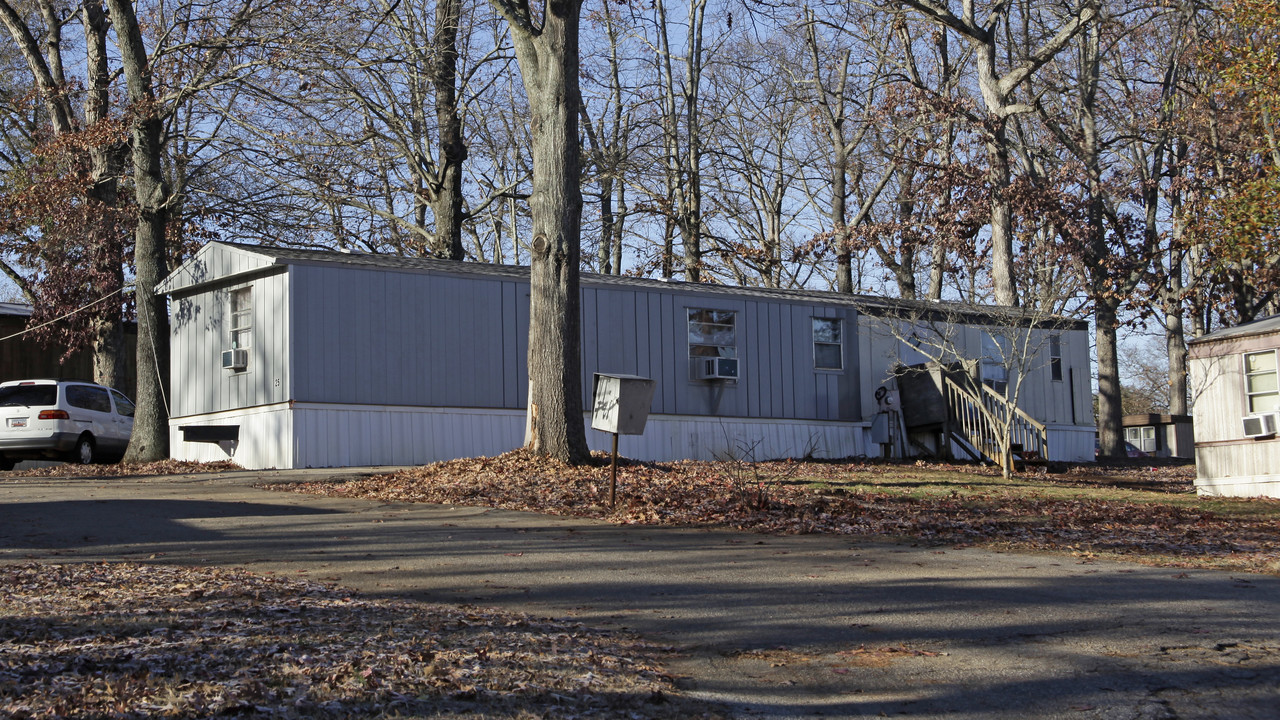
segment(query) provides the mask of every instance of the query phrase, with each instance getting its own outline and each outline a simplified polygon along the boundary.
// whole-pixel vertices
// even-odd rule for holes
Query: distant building
[[[79,350],[63,361],[64,348],[60,346],[44,346],[23,332],[32,313],[32,305],[20,303],[0,303],[0,339],[0,365],[0,382],[33,378],[58,378],[93,379],[93,366],[91,350]],[[125,355],[125,380],[118,388],[132,399],[135,390],[134,369],[134,349],[136,345],[136,326],[130,322],[125,329],[126,342]]]
[[[1148,414],[1125,415],[1121,420],[1124,430],[1125,440],[1153,457],[1170,458],[1194,458],[1194,438],[1192,417],[1188,415]]]
[[[1280,319],[1278,315],[1207,334],[1188,343],[1194,408],[1194,429],[1198,492],[1203,495],[1253,496],[1280,497],[1280,403],[1280,376],[1277,361],[1280,350]]]

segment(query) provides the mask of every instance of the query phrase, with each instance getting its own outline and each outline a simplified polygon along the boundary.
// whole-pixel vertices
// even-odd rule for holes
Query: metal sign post
[[[616,432],[612,434],[612,447],[610,471],[610,508],[616,508],[616,483],[618,452],[618,439],[619,435]]]
[[[651,379],[630,375],[595,373],[594,379],[592,428],[613,434],[610,473],[610,508],[616,507],[616,482],[619,434],[643,434],[656,383]]]

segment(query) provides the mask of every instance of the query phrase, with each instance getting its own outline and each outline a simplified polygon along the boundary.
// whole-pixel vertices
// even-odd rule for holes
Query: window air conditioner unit
[[[1271,436],[1277,434],[1278,414],[1273,412],[1250,415],[1243,418],[1244,436],[1251,438]]]
[[[248,350],[244,348],[224,350],[221,355],[221,363],[223,369],[238,370],[243,370],[247,368],[248,358]]]
[[[700,358],[697,368],[697,377],[701,380],[730,379],[736,380],[738,376],[738,362],[736,358],[713,357],[715,358]]]

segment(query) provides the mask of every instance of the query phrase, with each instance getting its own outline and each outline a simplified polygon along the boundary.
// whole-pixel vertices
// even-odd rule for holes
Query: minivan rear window
[[[0,406],[12,406],[45,407],[57,405],[57,386],[50,384],[42,384],[40,385],[30,385],[12,386],[0,388]]]

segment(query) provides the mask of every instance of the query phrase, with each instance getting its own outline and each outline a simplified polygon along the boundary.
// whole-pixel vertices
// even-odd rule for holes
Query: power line
[[[19,337],[38,330],[63,320],[76,314],[86,310],[114,296],[134,287],[133,285],[125,285],[87,304],[73,310],[59,317],[46,322],[39,325],[2,338],[0,338],[0,342]]]

